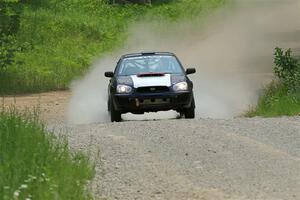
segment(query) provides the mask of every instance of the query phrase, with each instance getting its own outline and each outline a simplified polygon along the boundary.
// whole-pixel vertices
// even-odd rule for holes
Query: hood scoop
[[[161,77],[166,75],[163,73],[157,73],[151,72],[149,73],[143,73],[137,74],[137,77]]]
[[[144,87],[163,86],[170,87],[171,85],[171,76],[170,74],[158,73],[148,73],[146,74],[140,74],[140,76],[136,75],[134,75],[130,76],[132,80],[134,88]]]

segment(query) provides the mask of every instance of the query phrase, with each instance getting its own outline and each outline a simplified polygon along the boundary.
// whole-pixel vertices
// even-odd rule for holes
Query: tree
[[[0,0],[0,70],[5,68],[13,62],[14,55],[17,50],[19,49],[16,42],[16,35],[19,29],[20,25],[20,16],[22,12],[22,5],[20,1],[18,0]]]

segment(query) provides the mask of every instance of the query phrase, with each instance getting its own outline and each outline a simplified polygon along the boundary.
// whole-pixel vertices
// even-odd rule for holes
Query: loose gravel
[[[268,119],[260,118],[240,118],[223,120],[209,119],[200,119],[190,120],[182,119],[147,121],[127,121],[119,123],[110,123],[70,126],[55,124],[49,125],[50,129],[54,128],[68,136],[71,148],[87,152],[96,164],[96,175],[91,184],[91,189],[97,198],[131,200],[136,199],[259,199],[280,199],[293,200],[300,199],[300,117],[290,117]]]

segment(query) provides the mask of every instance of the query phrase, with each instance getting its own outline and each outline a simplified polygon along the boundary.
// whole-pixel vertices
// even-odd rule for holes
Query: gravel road
[[[96,176],[91,185],[92,191],[99,197],[111,199],[204,199],[300,199],[300,117],[292,118],[274,118],[270,119],[256,118],[249,119],[241,118],[222,120],[211,119],[179,120],[129,121],[118,123],[106,123],[100,124],[68,126],[55,124],[48,126],[68,134],[71,147],[77,150],[82,150],[89,153],[96,164]]]
[[[277,199],[296,200],[300,199],[300,117],[289,117],[265,119],[261,118],[239,118],[222,120],[212,119],[201,119],[189,120],[183,119],[136,121],[126,121],[119,123],[101,123],[85,125],[65,125],[65,109],[69,100],[70,93],[66,91],[16,97],[8,97],[1,99],[6,106],[12,103],[19,108],[39,106],[41,113],[41,118],[47,122],[48,128],[68,136],[71,148],[75,150],[81,150],[88,153],[96,164],[96,175],[90,186],[97,198],[130,200],[135,199],[201,199],[205,200],[226,199]]]

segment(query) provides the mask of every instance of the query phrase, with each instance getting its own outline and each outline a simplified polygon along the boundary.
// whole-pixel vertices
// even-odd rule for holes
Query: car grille
[[[154,93],[167,92],[169,91],[169,87],[163,86],[154,86],[150,87],[141,87],[137,88],[137,92],[142,93]]]

